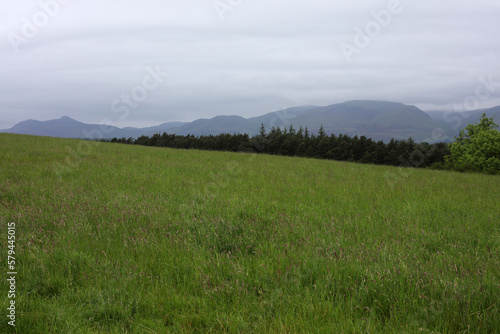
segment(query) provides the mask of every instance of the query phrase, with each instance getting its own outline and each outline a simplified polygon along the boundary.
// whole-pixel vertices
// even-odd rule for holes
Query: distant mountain
[[[269,130],[273,127],[287,126],[295,117],[313,109],[318,108],[318,106],[300,106],[285,109],[278,111],[265,114],[261,116],[246,119],[240,116],[219,116],[209,119],[199,119],[173,130],[174,134],[186,135],[191,134],[195,136],[225,133],[246,133],[252,136],[257,134],[262,123]]]
[[[137,138],[143,135],[151,136],[157,133],[161,133],[165,132],[186,135],[190,134],[198,136],[203,135],[226,133],[247,133],[252,135],[257,134],[260,126],[263,122],[268,127],[276,126],[277,127],[283,124],[283,120],[290,119],[309,109],[318,107],[316,106],[303,106],[299,107],[295,107],[247,119],[240,116],[219,116],[209,119],[201,119],[190,122],[171,122],[163,123],[157,126],[141,128],[127,127],[122,129],[117,127],[83,123],[66,116],[53,120],[45,121],[29,120],[18,123],[10,129],[0,130],[2,132],[55,137],[72,138],[97,138],[101,136],[104,138],[116,138],[130,137]]]
[[[411,137],[417,141],[427,140],[432,141],[433,131],[437,128],[441,128],[446,136],[450,136],[453,132],[448,126],[432,119],[426,113],[414,106],[410,106],[400,103],[380,101],[351,101],[343,103],[335,104],[323,107],[313,106],[302,106],[283,110],[248,119],[237,116],[220,116],[209,119],[201,119],[185,125],[177,129],[172,129],[173,133],[185,135],[187,134],[204,135],[222,133],[247,133],[251,135],[257,134],[261,124],[264,124],[268,131],[273,127],[288,128],[291,124],[294,128],[305,127],[312,133],[317,133],[322,124],[326,134],[332,134],[364,135],[372,139],[388,141],[392,138],[401,139],[407,139]]]
[[[157,126],[142,128],[127,127],[122,129],[114,126],[95,124],[88,124],[77,121],[67,116],[60,117],[62,118],[47,121],[29,120],[23,121],[8,129],[0,131],[8,133],[33,135],[66,138],[95,138],[132,137],[136,138],[142,135],[152,135],[156,133],[167,131],[173,128],[177,128],[187,123],[183,122],[170,122],[161,124]]]
[[[487,117],[491,117],[494,119],[495,123],[500,125],[500,106],[491,108],[474,110],[460,113],[458,112],[452,112],[448,111],[440,110],[427,111],[430,117],[439,122],[451,128],[453,136],[458,136],[460,129],[465,128],[469,124],[479,122],[479,121],[484,112]]]
[[[306,124],[311,131],[317,132],[322,124],[326,133],[345,134],[352,136],[357,135],[364,135],[372,139],[388,141],[392,138],[399,139],[407,139],[410,137],[417,141],[431,141],[433,132],[437,128],[441,128],[446,135],[450,135],[451,131],[448,127],[432,119],[426,113],[414,106],[410,106],[400,103],[380,101],[348,101],[348,102],[317,108],[301,115],[292,120],[292,124],[295,126]]]
[[[79,122],[69,117],[65,116],[58,119],[43,121],[34,120],[30,119],[19,123],[10,129],[6,130],[2,130],[2,132],[6,132],[18,134],[24,134],[46,136],[70,138],[75,137],[84,137],[84,133],[91,131],[96,128],[96,125],[87,124]],[[121,129],[114,127],[110,127],[110,131],[117,131]]]
[[[443,121],[444,112],[435,111],[428,114],[414,106],[394,102],[378,101],[363,101],[359,100],[323,106],[309,105],[289,108],[246,119],[240,116],[218,116],[208,119],[199,119],[192,122],[170,122],[151,127],[141,128],[128,127],[123,129],[116,127],[82,123],[66,116],[59,119],[46,121],[27,120],[19,123],[10,129],[1,132],[69,138],[96,138],[101,135],[105,138],[139,137],[143,135],[152,136],[153,134],[166,132],[182,135],[190,134],[195,136],[225,133],[247,133],[252,136],[257,134],[261,125],[265,126],[268,131],[273,127],[288,128],[291,124],[294,128],[307,127],[310,133],[317,133],[321,125],[327,134],[363,135],[372,139],[388,141],[392,138],[399,139],[407,139],[411,137],[416,141],[432,141],[435,130],[439,128],[450,142],[462,127],[463,129],[467,124],[476,122],[483,113],[496,114],[496,122],[500,124],[500,107],[482,110],[476,110],[469,112],[470,116],[448,114]],[[460,118],[461,125],[455,129],[458,120],[448,121],[453,117]]]
[[[132,137],[136,138],[142,135],[152,136],[157,133],[169,132],[173,129],[179,128],[189,122],[167,122],[156,126],[141,128],[127,127],[120,130],[119,134],[112,137],[125,137],[127,138]]]

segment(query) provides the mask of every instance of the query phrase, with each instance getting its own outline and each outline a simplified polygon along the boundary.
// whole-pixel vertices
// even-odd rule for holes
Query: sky
[[[500,1],[484,0],[442,0],[438,1],[394,0],[349,1],[345,0],[106,0],[30,0],[14,1],[0,0],[0,129],[6,129],[21,121],[29,119],[46,120],[68,116],[87,123],[142,127],[170,121],[189,121],[221,115],[239,115],[246,118],[301,105],[326,105],[353,100],[383,100],[415,105],[424,110],[446,109],[469,110],[500,105],[500,44],[497,39],[500,28]]]

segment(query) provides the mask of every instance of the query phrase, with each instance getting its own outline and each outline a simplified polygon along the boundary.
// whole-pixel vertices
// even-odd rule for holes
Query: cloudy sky
[[[489,0],[442,0],[438,1],[394,0],[349,1],[345,0],[98,0],[21,0],[2,0],[0,7],[0,129],[10,127],[20,121],[28,119],[47,120],[67,115],[83,122],[112,124],[116,126],[147,126],[169,121],[188,121],[222,115],[255,116],[293,106],[310,104],[325,105],[356,99],[388,100],[418,105],[421,109],[487,107],[500,105],[500,44],[497,39],[500,28],[500,2]]]

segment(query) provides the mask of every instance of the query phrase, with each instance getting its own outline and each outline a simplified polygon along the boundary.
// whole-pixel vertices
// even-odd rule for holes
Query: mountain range
[[[153,127],[137,128],[129,127],[123,128],[83,123],[66,116],[57,119],[45,121],[29,120],[21,122],[10,128],[0,132],[67,138],[137,138],[143,135],[150,136],[154,134],[166,132],[181,135],[214,135],[222,133],[247,133],[252,136],[258,134],[262,123],[268,131],[273,127],[287,128],[292,125],[295,129],[307,127],[310,133],[317,133],[322,125],[326,134],[346,134],[351,136],[362,135],[377,140],[388,141],[392,138],[399,139],[407,139],[411,137],[416,141],[433,141],[437,128],[442,141],[452,141],[462,128],[471,123],[477,122],[482,114],[486,113],[488,117],[494,117],[495,123],[500,124],[500,106],[488,109],[473,110],[466,113],[452,113],[444,111],[433,111],[425,112],[414,106],[395,102],[358,100],[324,106],[307,105],[289,108],[246,119],[240,116],[218,116],[208,119],[200,119],[190,122],[166,122]]]

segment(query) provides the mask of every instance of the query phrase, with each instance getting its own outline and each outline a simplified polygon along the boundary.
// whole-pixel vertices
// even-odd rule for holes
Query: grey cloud
[[[354,44],[356,26],[363,30],[367,24],[374,21],[374,14],[386,9],[391,1],[279,1],[247,0],[225,12],[222,21],[211,0],[173,1],[71,1],[61,6],[56,15],[15,54],[7,37],[9,33],[21,34],[24,18],[31,20],[40,9],[39,1],[3,2],[0,6],[0,51],[3,57],[0,72],[0,130],[28,118],[44,120],[66,115],[82,121],[95,122],[108,118],[117,126],[156,124],[167,121],[188,120],[222,114],[236,114],[249,117],[286,107],[304,104],[329,104],[352,99],[390,100],[432,108],[461,103],[476,90],[479,77],[491,75],[500,83],[498,64],[500,52],[496,37],[499,28],[500,4],[484,0],[472,2],[466,0],[430,2],[401,0],[402,12],[392,16],[390,21],[348,64],[340,48],[341,42]],[[171,75],[122,119],[111,109],[112,102],[142,83],[146,67],[158,66]],[[481,108],[500,104],[500,86],[487,99],[481,101]],[[46,4],[58,0],[39,0]]]

